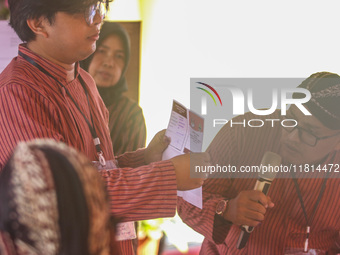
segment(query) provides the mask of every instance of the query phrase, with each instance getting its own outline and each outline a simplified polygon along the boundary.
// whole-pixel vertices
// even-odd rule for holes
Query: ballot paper
[[[166,136],[170,138],[171,141],[167,149],[164,151],[162,159],[164,160],[169,159],[178,155],[191,152],[201,152],[203,140],[204,118],[192,111],[188,109],[184,106],[178,102],[174,100],[173,103],[172,110],[168,126],[166,132]],[[183,198],[183,199],[201,209],[202,209],[202,187],[186,191],[177,191],[177,195]]]
[[[0,20],[0,74],[16,55],[17,57],[18,49],[18,45],[23,42],[19,39],[19,38],[15,32],[9,25],[7,20]]]

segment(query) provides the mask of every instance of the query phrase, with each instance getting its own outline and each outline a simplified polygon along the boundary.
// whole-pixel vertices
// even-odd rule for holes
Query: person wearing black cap
[[[329,72],[320,72],[312,75],[299,86],[311,92],[311,99],[303,105],[312,115],[306,115],[293,104],[289,109],[286,116],[282,116],[279,110],[268,116],[260,116],[249,113],[234,118],[233,123],[239,123],[243,120],[258,119],[295,119],[298,125],[265,125],[261,127],[253,127],[238,125],[233,126],[225,125],[216,136],[207,150],[211,157],[212,165],[226,166],[233,165],[238,169],[242,166],[260,166],[262,158],[266,151],[274,152],[282,158],[281,166],[291,170],[287,172],[279,171],[272,183],[268,196],[254,189],[258,173],[247,173],[247,177],[237,178],[231,173],[227,174],[219,173],[206,181],[203,186],[203,211],[178,198],[178,213],[186,224],[205,236],[200,254],[253,254],[257,255],[270,254],[335,254],[340,253],[340,110],[340,76]],[[242,225],[255,227],[243,249],[237,248]],[[301,93],[294,93],[293,98],[301,98]]]
[[[127,151],[134,151],[145,146],[146,132],[145,122],[142,110],[137,103],[123,94],[127,89],[127,84],[125,76],[130,56],[130,42],[129,37],[126,31],[119,23],[111,22],[105,22],[102,27],[99,39],[97,42],[97,50],[85,60],[81,62],[81,66],[91,74],[95,81],[99,92],[105,104],[109,111],[109,126],[111,138],[115,155],[120,155]]]

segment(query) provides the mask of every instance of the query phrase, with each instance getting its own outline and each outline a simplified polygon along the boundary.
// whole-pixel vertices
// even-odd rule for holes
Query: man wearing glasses
[[[230,164],[240,169],[241,166],[259,166],[262,158],[266,151],[271,151],[281,156],[282,160],[282,166],[292,167],[290,172],[279,172],[270,187],[268,197],[259,191],[253,190],[258,173],[245,173],[242,178],[234,178],[233,173],[220,173],[207,180],[203,186],[203,210],[199,210],[179,197],[179,214],[185,222],[194,229],[206,237],[202,245],[201,254],[253,254],[257,255],[270,254],[336,254],[340,252],[340,134],[340,75],[325,72],[310,75],[299,87],[309,90],[311,94],[311,100],[304,105],[313,115],[305,115],[294,105],[290,107],[286,116],[281,116],[280,111],[276,111],[270,116],[257,116],[251,113],[232,119],[236,123],[253,119],[281,119],[286,118],[285,127],[281,126],[245,127],[238,125],[232,127],[225,125],[216,136],[207,150],[210,154],[213,165],[226,166]],[[242,225],[255,227],[244,247],[237,247]],[[290,125],[288,119],[292,119],[298,122],[298,126]],[[299,93],[292,96],[299,99]]]
[[[108,113],[91,76],[79,67],[78,61],[83,60],[95,51],[102,21],[111,0],[8,0],[11,14],[10,24],[24,43],[19,46],[18,54],[0,75],[0,174],[13,149],[19,141],[27,141],[36,138],[52,138],[72,146],[92,160],[103,177],[108,190],[111,213],[129,223],[122,223],[119,228],[120,254],[133,254],[131,239],[135,238],[133,221],[155,218],[174,216],[176,208],[177,189],[191,189],[202,185],[203,178],[189,178],[190,158],[197,156],[198,164],[204,164],[207,154],[196,154],[180,156],[167,161],[155,162],[160,160],[162,152],[168,144],[161,133],[154,138],[148,148],[124,154],[114,159],[108,124]]]

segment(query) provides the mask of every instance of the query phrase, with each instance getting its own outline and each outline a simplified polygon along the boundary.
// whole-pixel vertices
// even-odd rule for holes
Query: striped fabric
[[[27,141],[36,138],[51,138],[65,143],[84,153],[92,160],[98,160],[90,131],[83,117],[71,100],[55,81],[19,56],[12,61],[0,75],[0,170],[3,168],[13,149],[19,141]],[[150,166],[144,166],[144,150],[140,150],[135,153],[126,153],[117,158],[120,166],[124,168],[101,172],[106,184],[110,197],[110,208],[112,214],[126,221],[133,221],[163,217],[170,217],[175,214],[176,204],[176,178],[173,165],[170,161],[154,163]],[[94,124],[101,142],[104,156],[107,160],[114,158],[108,126],[108,112],[99,95],[92,77],[76,65],[76,79],[67,83],[65,70],[49,61],[40,57],[28,49],[24,45],[20,45],[19,50],[30,57],[54,76],[68,89],[89,120],[90,114],[85,94],[78,78],[80,74],[87,85]],[[121,254],[128,255],[133,253],[131,241],[120,242]]]
[[[203,186],[203,195],[204,203],[202,211],[178,198],[179,214],[186,223],[198,232],[204,235],[205,239],[202,245],[201,254],[207,255],[212,254],[226,254],[235,255],[239,254],[270,255],[284,254],[285,247],[303,248],[306,235],[306,221],[292,179],[274,179],[268,194],[275,204],[274,208],[267,210],[264,221],[253,231],[245,248],[238,250],[236,245],[240,232],[240,228],[225,221],[220,220],[215,214],[215,209],[218,201],[222,199],[232,199],[242,190],[253,190],[256,180],[257,174],[249,175],[250,179],[236,179],[228,178],[208,179]],[[260,128],[239,128],[235,126],[231,128],[226,126],[220,131],[211,144],[208,149],[211,156],[213,165],[217,163],[221,166],[230,164],[238,167],[242,165],[259,165],[265,151],[272,151],[277,153],[279,149],[280,125],[273,128],[269,125]],[[311,226],[311,232],[309,240],[309,247],[323,250],[327,250],[340,244],[339,232],[340,228],[340,179],[335,179],[333,173],[327,183],[326,188]],[[307,213],[310,216],[320,191],[324,173],[320,173],[319,178],[311,179],[299,179],[298,183],[301,190]],[[337,151],[328,156],[323,163],[340,163],[340,153]],[[242,116],[242,119],[261,119],[261,116],[248,115]],[[276,112],[270,119],[281,119]],[[263,120],[270,116],[262,116]],[[335,159],[331,162],[333,155]]]
[[[113,100],[112,104],[107,106],[109,113],[109,126],[111,138],[115,155],[120,155],[128,151],[134,151],[145,146],[146,132],[146,128],[143,114],[141,109],[138,104],[125,96],[120,96]]]

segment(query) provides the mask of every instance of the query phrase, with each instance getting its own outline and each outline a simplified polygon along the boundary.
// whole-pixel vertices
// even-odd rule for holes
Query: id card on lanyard
[[[117,224],[116,235],[116,240],[119,241],[135,239],[137,237],[135,229],[135,225],[133,221],[129,222],[119,223]],[[105,162],[105,165],[102,164],[102,162],[96,161],[92,161],[93,165],[99,170],[110,170],[117,169],[118,165],[116,161],[114,160],[107,160],[107,162],[104,158]]]

